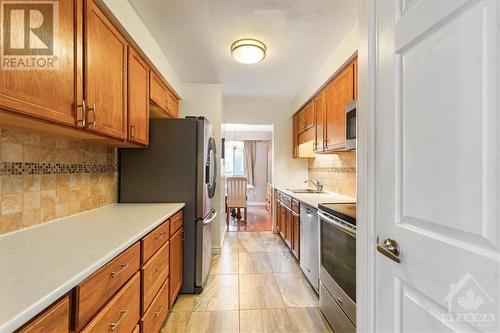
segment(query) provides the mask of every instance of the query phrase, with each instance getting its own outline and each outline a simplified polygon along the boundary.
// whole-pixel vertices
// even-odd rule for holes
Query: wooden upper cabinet
[[[82,78],[82,69],[81,44],[82,38],[81,1],[59,1],[58,17],[59,23],[58,29],[54,35],[53,52],[57,58],[54,69],[21,70],[12,70],[0,69],[0,108],[26,115],[72,126],[75,126],[77,105],[81,104]],[[21,31],[23,27],[19,26],[12,29]],[[80,107],[79,112],[83,112]]]
[[[133,142],[141,144],[147,145],[149,141],[149,67],[136,51],[135,52],[129,45],[128,52],[128,118],[128,139]]]
[[[353,62],[352,64],[353,68],[353,72],[354,80],[353,84],[354,94],[354,99],[357,99],[358,97],[358,62],[357,57]]]
[[[178,117],[179,113],[179,105],[177,97],[173,93],[164,83],[162,80],[155,72],[151,70],[150,79],[150,98],[154,105],[151,111],[151,115],[155,118],[170,117]]]
[[[299,134],[313,127],[314,125],[314,106],[312,101],[311,101],[300,111],[297,113],[298,121],[297,127],[298,131],[298,135]]]
[[[325,94],[323,90],[313,99],[315,122],[316,125],[315,130],[315,142],[313,147],[315,152],[320,152],[324,150],[324,137],[325,133],[324,129],[325,115]]]
[[[293,116],[292,121],[293,128],[292,130],[292,134],[293,138],[292,139],[293,149],[292,154],[293,158],[297,158],[298,156],[298,116],[297,114]]]
[[[345,105],[354,99],[354,76],[352,63],[350,64],[327,86],[325,91],[326,107],[326,145],[328,150],[341,149],[345,148],[345,124],[346,120],[345,113]]]
[[[86,0],[85,17],[86,21],[85,86],[85,98],[87,105],[87,128],[96,132],[120,139],[127,139],[127,51],[128,43],[92,0]]]

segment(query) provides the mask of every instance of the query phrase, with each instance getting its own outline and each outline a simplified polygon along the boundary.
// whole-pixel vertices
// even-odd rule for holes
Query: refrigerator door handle
[[[217,211],[215,209],[211,209],[211,212],[209,214],[210,217],[208,218],[203,220],[203,223],[204,225],[209,224],[217,217]]]

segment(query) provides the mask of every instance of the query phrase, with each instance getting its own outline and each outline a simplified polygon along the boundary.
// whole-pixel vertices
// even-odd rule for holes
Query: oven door
[[[320,260],[321,264],[320,279],[325,288],[351,321],[355,324],[356,316],[356,232],[355,227],[319,210],[318,214],[320,221]]]

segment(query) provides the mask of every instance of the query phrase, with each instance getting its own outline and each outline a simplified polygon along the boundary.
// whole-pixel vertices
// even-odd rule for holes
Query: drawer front
[[[146,312],[141,320],[142,332],[147,333],[158,333],[161,327],[168,314],[169,309],[168,302],[169,280],[167,279],[162,286],[160,290],[154,299],[150,307]]]
[[[136,243],[121,254],[115,258],[76,287],[76,327],[78,331],[86,325],[95,314],[125,283],[132,276],[139,270],[140,262],[140,244]]]
[[[169,231],[169,221],[167,220],[147,235],[141,239],[141,243],[142,247],[141,248],[141,262],[143,265],[150,259],[152,255],[156,253],[158,249],[164,245],[168,240],[170,234]]]
[[[138,271],[133,277],[112,299],[97,315],[82,332],[85,333],[100,333],[104,332],[123,333],[129,333],[133,331],[140,319],[140,275]]]
[[[170,218],[170,236],[172,236],[183,224],[183,212],[182,210],[180,211]]]
[[[281,193],[280,197],[280,201],[288,208],[291,208],[291,198],[288,196],[282,193]]]
[[[165,243],[141,269],[142,283],[142,312],[144,313],[148,308],[158,291],[169,274],[169,242]]]
[[[299,201],[298,201],[294,199],[291,200],[291,205],[292,211],[298,214],[300,214],[300,205]]]
[[[18,333],[44,333],[48,332],[57,333],[65,333],[69,332],[70,303],[69,296],[66,296],[51,306],[41,314],[18,331]]]

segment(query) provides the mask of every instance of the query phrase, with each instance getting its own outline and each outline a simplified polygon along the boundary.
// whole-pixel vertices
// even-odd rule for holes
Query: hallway
[[[248,232],[263,232],[272,230],[272,223],[271,216],[265,205],[248,205],[248,222],[246,225],[243,221],[237,222],[236,218],[231,217],[229,228],[229,232],[235,232],[239,231]]]
[[[260,332],[332,332],[320,311],[317,296],[304,277],[297,262],[290,253],[279,236],[270,232],[227,232],[221,253],[214,256],[210,274],[205,290],[199,295],[180,295],[161,332]]]

